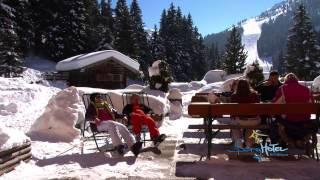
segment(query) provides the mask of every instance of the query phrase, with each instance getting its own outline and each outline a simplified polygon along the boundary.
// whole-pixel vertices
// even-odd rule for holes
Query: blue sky
[[[270,8],[275,4],[283,0],[138,0],[140,7],[142,10],[143,19],[146,27],[149,28],[153,28],[154,24],[159,24],[161,14],[163,9],[167,9],[171,2],[176,6],[180,6],[184,14],[191,13],[194,23],[198,28],[200,33],[204,36],[208,34],[219,32],[244,19],[259,15],[262,12]],[[127,0],[128,6],[130,6],[131,0]],[[116,0],[113,0],[113,3],[116,3]]]

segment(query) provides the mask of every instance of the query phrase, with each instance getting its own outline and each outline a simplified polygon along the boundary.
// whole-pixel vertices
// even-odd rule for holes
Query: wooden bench
[[[193,103],[198,102],[208,102],[208,98],[205,96],[193,96],[191,99],[192,104]]]
[[[212,125],[214,118],[219,117],[226,115],[237,116],[255,115],[276,116],[274,115],[288,114],[292,115],[297,114],[316,114],[316,120],[318,127],[319,125],[320,104],[302,103],[304,104],[264,104],[260,103],[250,104],[242,104],[232,103],[220,104],[198,103],[191,103],[188,107],[188,114],[193,117],[204,118],[205,122],[204,125],[191,126],[190,128],[194,128],[205,129],[206,137],[208,141],[208,147],[207,158],[210,159],[212,146],[211,142],[214,136],[222,129],[244,129],[242,128],[253,129],[268,128],[268,126],[263,127],[261,125],[253,127],[249,127],[237,125]],[[319,160],[318,152],[315,146],[317,160]],[[317,141],[316,134],[314,141]],[[213,129],[218,129],[218,131],[213,131]]]
[[[15,169],[15,167],[19,165],[21,161],[29,162],[28,161],[32,159],[31,148],[31,142],[27,142],[21,145],[6,150],[0,151],[0,176],[11,171]]]

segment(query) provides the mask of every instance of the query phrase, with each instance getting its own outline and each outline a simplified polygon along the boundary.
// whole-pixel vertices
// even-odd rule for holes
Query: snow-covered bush
[[[76,138],[79,135],[80,131],[74,127],[76,123],[79,119],[84,119],[84,110],[82,102],[79,96],[78,90],[74,87],[70,87],[70,88],[63,90],[59,92],[49,100],[49,102],[45,109],[44,113],[37,119],[31,127],[28,134],[33,138],[40,138],[48,141],[52,140],[57,141],[62,141],[69,142]]]
[[[250,84],[253,88],[257,87],[258,84],[264,80],[263,68],[261,67],[257,61],[256,61],[249,65],[248,64],[244,73],[244,75],[249,82]]]
[[[150,88],[155,90],[159,90],[165,92],[166,92],[170,89],[169,88],[168,86],[170,82],[172,82],[172,78],[169,70],[169,66],[167,62],[160,60],[156,61],[155,61],[149,69],[150,83]]]
[[[205,81],[209,84],[210,83],[218,82],[223,81],[224,81],[227,74],[225,71],[221,70],[209,70],[211,71],[207,72],[203,79]]]

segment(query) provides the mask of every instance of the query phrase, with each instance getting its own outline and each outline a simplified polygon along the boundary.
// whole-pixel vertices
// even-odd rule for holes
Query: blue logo
[[[275,157],[276,156],[288,156],[288,154],[286,153],[288,150],[288,148],[284,148],[280,146],[278,145],[280,144],[272,144],[264,143],[266,144],[260,143],[260,137],[266,136],[268,135],[261,134],[255,131],[254,131],[250,138],[253,138],[255,141],[255,143],[260,145],[260,147],[252,148],[244,148],[236,147],[235,149],[227,151],[230,152],[234,152],[239,154],[242,153],[255,153],[254,157],[253,158],[259,161],[263,159],[261,158],[264,156],[270,157],[271,156]]]

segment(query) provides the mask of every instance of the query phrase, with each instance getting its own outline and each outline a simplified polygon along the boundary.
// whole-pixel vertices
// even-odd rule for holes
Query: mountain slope
[[[288,29],[293,25],[292,18],[294,12],[299,4],[302,3],[306,6],[307,11],[312,20],[314,25],[314,29],[320,34],[320,0],[288,0],[281,4],[281,6],[277,9],[282,9],[284,12],[275,19],[268,22],[262,25],[262,31],[261,36],[258,42],[258,50],[260,57],[268,57],[272,59],[275,67],[279,66],[278,65],[278,60],[280,53],[284,54],[286,51],[286,46],[288,34]]]
[[[305,4],[306,8],[310,15],[313,21],[315,28],[319,33],[320,29],[320,4],[319,0],[286,0],[282,2],[275,5],[270,9],[260,14],[259,16],[244,20],[238,23],[237,27],[243,31],[243,42],[245,45],[248,52],[248,56],[247,63],[250,63],[256,59],[257,59],[264,68],[264,71],[268,71],[273,63],[276,67],[278,58],[280,52],[284,52],[285,50],[288,31],[292,23],[292,17],[293,13],[297,6],[301,3]],[[224,51],[224,46],[229,33],[228,29],[224,31],[219,33],[206,36],[204,40],[205,45],[209,47],[213,43],[218,43],[220,50]],[[319,41],[320,39],[320,32],[319,34]]]

